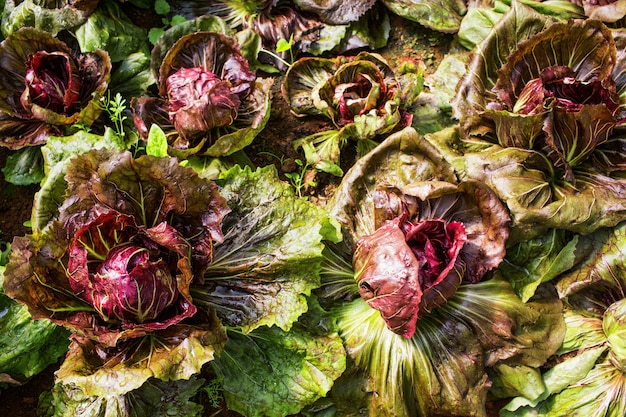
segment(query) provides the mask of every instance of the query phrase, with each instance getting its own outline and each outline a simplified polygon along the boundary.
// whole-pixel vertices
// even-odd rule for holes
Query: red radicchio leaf
[[[425,289],[438,285],[454,267],[458,256],[467,239],[464,226],[461,222],[455,221],[450,222],[440,219],[429,219],[417,223],[405,222],[402,226],[406,241],[416,257],[420,265],[420,285]]]
[[[118,213],[110,212],[101,215],[78,230],[70,246],[68,269],[70,285],[76,296],[93,306],[103,320],[110,323],[121,322],[124,328],[142,327],[148,329],[162,329],[193,315],[197,309],[191,304],[188,292],[188,286],[192,275],[187,257],[190,248],[172,227],[163,222],[152,228],[135,225],[133,217]]]
[[[53,52],[39,51],[29,56],[25,78],[26,88],[25,95],[22,95],[22,105],[27,108],[33,103],[58,113],[68,115],[73,113],[75,109],[80,103],[81,80],[78,67],[72,56],[63,52]]]
[[[564,109],[568,112],[579,112],[583,105],[589,105],[604,104],[613,115],[620,106],[613,92],[603,86],[601,81],[597,79],[587,82],[576,80],[576,73],[570,68],[566,66],[553,66],[543,69],[539,78],[531,79],[525,86],[516,102],[514,111],[524,114],[535,114],[545,111],[544,104],[545,99],[553,99],[556,106]]]
[[[422,291],[419,282],[419,263],[408,246],[405,242],[404,234],[398,225],[400,217],[392,221],[388,221],[371,235],[365,236],[357,242],[353,258],[353,264],[360,295],[371,307],[379,311],[390,330],[406,338],[412,337],[415,331]]]
[[[237,94],[231,90],[230,82],[220,80],[215,74],[200,67],[194,68],[182,68],[167,78],[167,91],[169,98],[169,116],[177,131],[186,137],[204,133],[215,127],[229,126],[236,119],[241,102]]]
[[[467,239],[463,223],[455,221],[449,222],[439,219],[431,219],[413,223],[405,221],[406,214],[393,220],[386,222],[372,234],[363,237],[357,242],[353,258],[353,262],[360,295],[372,308],[379,310],[389,329],[406,338],[412,337],[415,331],[417,321],[424,309],[427,313],[446,302],[449,297],[453,296],[461,282],[464,270],[456,271],[460,268],[459,255]]]

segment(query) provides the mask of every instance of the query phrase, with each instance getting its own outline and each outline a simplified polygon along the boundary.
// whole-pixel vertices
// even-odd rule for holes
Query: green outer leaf
[[[259,34],[251,29],[246,29],[236,32],[234,35],[240,47],[242,56],[248,61],[250,71],[257,73],[263,71],[269,74],[280,72],[277,68],[270,64],[265,64],[259,61],[258,57],[260,52],[262,49],[262,40]]]
[[[626,269],[626,258],[625,249],[621,243],[626,239],[626,221],[611,229],[598,231],[588,237],[591,247],[586,257],[579,266],[561,277],[556,286],[560,296],[564,298],[570,296],[587,287],[601,283],[608,286],[607,290],[616,291],[618,295],[626,286],[626,281],[623,274]]]
[[[492,9],[488,9],[479,7],[471,7],[461,22],[459,27],[458,38],[461,45],[470,50],[483,41],[489,34],[495,25],[502,17],[502,13],[496,11]]]
[[[149,131],[147,143],[146,148],[146,153],[152,156],[163,157],[168,156],[168,145],[166,136],[162,129],[156,124],[152,124]]]
[[[343,344],[328,316],[315,302],[308,312],[287,332],[274,327],[264,327],[258,328],[246,335],[234,332],[229,332],[230,339],[221,355],[210,364],[224,382],[224,394],[229,409],[236,411],[247,417],[259,416],[278,417],[297,413],[305,406],[326,395],[333,385],[334,380],[342,374],[346,365],[346,356]]]
[[[349,33],[350,25],[323,25],[319,33],[319,38],[314,42],[311,45],[307,52],[315,56],[320,56],[327,52],[332,51],[347,37],[346,33]]]
[[[567,308],[564,312],[564,317],[566,325],[566,332],[563,343],[556,354],[564,354],[576,351],[589,349],[597,347],[605,343],[607,339],[603,330],[601,318],[590,314]]]
[[[68,350],[68,332],[64,329],[47,320],[33,320],[24,304],[19,304],[0,292],[0,381],[4,375],[8,375],[15,380],[22,381],[41,372],[48,366],[54,363]]]
[[[59,8],[48,8],[40,4],[47,4],[49,3],[30,0],[19,1],[11,0],[5,0],[4,5],[4,10],[2,14],[2,33],[6,36],[23,27],[29,26],[44,30],[55,36],[62,30],[66,29],[70,29],[79,25],[85,21],[90,13],[97,5],[97,1],[86,0],[88,1],[67,2]]]
[[[549,397],[550,395],[558,393],[570,386],[575,384],[586,376],[595,365],[597,361],[606,350],[606,346],[602,346],[592,349],[586,350],[577,355],[558,364],[548,370],[543,376],[543,383],[546,388],[542,395],[533,400],[521,396],[513,399],[504,406],[500,414],[503,417],[515,417],[520,416],[524,407],[536,407],[542,401]]]
[[[519,395],[532,400],[539,398],[546,390],[540,371],[538,369],[522,365],[512,366],[503,363],[496,365],[493,369],[494,372],[490,373],[490,377],[493,383],[489,393],[499,398],[511,397]]]
[[[189,417],[201,417],[203,409],[201,405],[195,403],[190,400],[201,388],[204,380],[192,377],[188,380],[173,381],[167,382],[156,380],[149,380],[139,388],[124,395],[114,396],[86,396],[81,389],[71,385],[55,384],[51,391],[43,393],[39,403],[38,416],[44,417],[170,417],[174,415]]]
[[[626,384],[621,370],[610,363],[608,357],[603,358],[582,378],[570,385],[565,389],[541,402],[535,407],[521,409],[516,410],[514,414],[508,414],[523,417],[537,416],[546,417],[564,417],[578,415],[588,417],[616,417],[623,416],[626,412],[626,401],[622,394],[626,388]]]
[[[570,269],[581,260],[582,256],[586,255],[586,238],[579,242],[579,236],[575,236],[567,242],[568,236],[561,230],[551,229],[544,235],[538,238],[522,242],[512,247],[508,248],[506,260],[499,268],[505,277],[514,287],[518,296],[525,302],[531,298],[540,284],[548,282]]]
[[[394,13],[407,19],[414,21],[431,29],[448,33],[456,33],[459,29],[461,21],[466,12],[465,2],[456,0],[439,0],[435,1],[417,0],[383,0],[383,4]]]
[[[131,54],[139,52],[149,53],[146,30],[132,23],[120,8],[118,2],[108,0],[99,2],[99,6],[82,25],[75,30],[75,35],[83,53],[94,52],[98,49],[107,50],[112,62],[121,62]]]
[[[188,379],[193,375],[199,373],[204,365],[214,359],[215,353],[221,350],[226,340],[226,335],[218,321],[214,319],[201,328],[192,329],[186,325],[172,325],[166,331],[173,337],[166,339],[155,336],[145,336],[141,342],[149,345],[149,349],[138,349],[123,361],[111,361],[99,359],[96,345],[79,337],[72,340],[68,354],[55,375],[58,383],[74,385],[82,389],[86,396],[108,397],[122,395],[140,387],[149,379],[153,377],[165,381]]]
[[[241,326],[246,333],[263,325],[276,325],[287,332],[292,324],[307,308],[306,296],[320,285],[319,273],[324,239],[337,242],[340,238],[338,227],[324,210],[303,199],[297,197],[289,185],[279,180],[275,169],[272,165],[255,170],[236,166],[221,175],[222,191],[233,211],[224,220],[224,242],[215,246],[212,261],[205,274],[205,285],[195,285],[192,291],[195,302],[217,308],[218,313],[228,326]]]
[[[70,164],[71,158],[88,152],[93,149],[125,149],[126,145],[115,134],[112,130],[107,128],[103,136],[80,131],[71,136],[59,137],[51,136],[41,150],[43,155],[45,176],[41,183],[40,189],[35,195],[31,221],[34,235],[40,233],[49,222],[58,215],[58,208],[59,202],[64,200],[67,187],[67,183],[64,178],[67,168]]]
[[[44,177],[43,160],[41,154],[40,147],[31,147],[33,146],[20,149],[9,155],[6,160],[6,164],[2,169],[5,181],[17,185],[27,185],[40,183]]]
[[[493,28],[502,18],[503,14],[509,10],[512,0],[504,0],[502,1],[496,1],[493,8],[475,7],[470,7],[467,13],[462,20],[458,34],[458,38],[461,44],[469,50],[473,49],[477,45],[485,39]],[[568,1],[556,0],[537,1],[533,0],[516,0],[516,1],[532,8],[542,14],[564,20],[573,19],[581,19],[585,18],[582,6],[573,2]]]
[[[294,141],[294,147],[302,147],[307,163],[312,167],[320,171],[328,173],[337,176],[342,176],[343,172],[340,167],[339,161],[341,149],[347,140],[343,130],[329,130],[316,133]]]
[[[109,83],[109,89],[113,98],[118,93],[127,98],[128,103],[131,97],[138,97],[147,93],[148,88],[156,82],[149,69],[150,61],[150,56],[141,52],[136,52],[129,55],[115,66],[111,74],[111,79]]]
[[[603,317],[603,330],[607,337],[608,343],[611,349],[611,357],[616,365],[619,366],[626,363],[626,338],[624,337],[626,332],[625,317],[626,307],[626,298],[624,298],[611,304],[605,311]]]

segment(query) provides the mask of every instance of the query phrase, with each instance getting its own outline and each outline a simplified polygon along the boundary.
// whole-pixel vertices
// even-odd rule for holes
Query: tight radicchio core
[[[501,262],[505,253],[504,243],[508,235],[508,215],[493,193],[486,187],[474,182],[456,185],[440,182],[423,182],[408,187],[404,190],[377,190],[371,198],[375,203],[375,232],[361,237],[356,243],[353,255],[353,266],[360,296],[373,308],[379,311],[390,330],[406,338],[411,338],[415,332],[418,319],[444,304],[453,297],[462,282],[476,283]]]
[[[357,243],[354,256],[354,268],[357,273],[357,281],[360,295],[373,308],[380,311],[383,318],[391,330],[407,338],[413,337],[420,311],[423,306],[423,295],[431,291],[440,292],[450,290],[451,294],[441,294],[445,298],[452,296],[461,283],[463,268],[458,256],[467,239],[462,222],[447,222],[441,219],[426,220],[415,223],[408,222],[403,216],[386,223],[372,234],[364,237]]]
[[[137,324],[147,325],[151,328],[164,328],[194,314],[196,310],[192,303],[179,292],[177,286],[177,275],[191,274],[190,264],[187,255],[191,250],[190,246],[175,229],[164,222],[151,228],[136,225],[132,216],[109,212],[102,215],[80,229],[70,245],[70,257],[68,261],[69,284],[76,295],[90,304],[106,323],[121,323],[125,327],[131,327]],[[159,317],[167,307],[176,313],[167,315],[165,320]]]

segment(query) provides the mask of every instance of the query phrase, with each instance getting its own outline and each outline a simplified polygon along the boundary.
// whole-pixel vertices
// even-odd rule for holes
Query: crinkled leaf
[[[192,292],[195,302],[216,308],[219,315],[226,325],[243,327],[246,332],[263,325],[276,325],[287,332],[295,320],[307,309],[306,296],[320,284],[319,273],[324,239],[335,241],[339,240],[337,227],[324,210],[303,199],[297,197],[289,185],[279,180],[273,166],[253,170],[237,166],[222,175],[222,193],[228,200],[233,212],[225,219],[223,228],[225,235],[224,242],[214,247],[214,258],[205,275],[205,284],[192,287]]]
[[[100,1],[99,6],[89,17],[85,23],[78,27],[75,31],[76,38],[83,53],[96,51],[98,49],[106,50],[109,54],[112,62],[121,62],[131,54],[141,52],[148,54],[147,36],[145,29],[135,25],[123,12],[117,2],[109,1]]]
[[[417,0],[383,0],[383,4],[394,13],[405,18],[435,30],[448,33],[455,33],[459,30],[459,26],[467,10],[465,2],[456,0],[439,0],[435,2],[431,1]]]
[[[168,90],[167,79],[181,68],[202,68],[215,74],[219,79],[227,80],[232,84],[232,88],[242,93],[250,89],[250,83],[257,77],[249,71],[247,60],[241,55],[240,47],[235,38],[221,33],[204,31],[190,33],[178,38],[166,53],[158,71],[159,94],[164,97]]]
[[[326,395],[333,385],[335,379],[341,375],[346,365],[346,356],[343,344],[328,315],[317,305],[312,305],[309,311],[287,332],[275,327],[260,327],[245,335],[233,331],[229,332],[229,340],[223,352],[211,364],[216,373],[224,379],[224,395],[229,409],[236,411],[247,417],[258,416],[282,416],[297,413],[305,406]]]
[[[193,250],[180,258],[180,274],[177,278],[177,288],[187,300],[191,299],[187,291],[194,276],[198,279],[210,261],[214,241],[222,241],[221,221],[228,208],[213,182],[199,178],[192,169],[181,167],[176,159],[145,156],[133,160],[131,153],[101,149],[74,158],[67,170],[66,177],[68,193],[58,212],[39,233],[14,239],[13,250],[7,269],[5,289],[9,295],[28,305],[33,317],[47,317],[79,334],[108,346],[115,346],[118,341],[143,336],[154,331],[149,323],[141,328],[109,326],[93,314],[93,308],[74,294],[68,280],[68,248],[73,237],[84,225],[113,209],[126,216],[132,216],[137,225],[149,228],[159,224],[174,228]],[[153,240],[167,246],[163,237],[157,235],[162,227],[150,232]]]
[[[6,36],[22,27],[29,26],[44,30],[50,33],[54,36],[63,29],[71,29],[83,23],[98,4],[98,1],[92,0],[67,1],[55,2],[44,2],[33,0],[18,1],[10,0],[4,0],[4,10],[2,14],[2,33]]]
[[[31,220],[33,231],[36,234],[41,232],[48,222],[58,215],[59,202],[65,198],[67,183],[64,178],[66,170],[70,163],[71,158],[88,152],[93,149],[125,149],[126,146],[112,130],[106,129],[103,136],[80,131],[71,136],[48,138],[46,145],[41,148],[44,160],[45,176],[41,183],[41,187],[35,195],[34,204]]]
[[[70,234],[88,220],[96,217],[100,213],[113,209],[125,214],[134,216],[138,224],[151,227],[165,221],[179,230],[195,245],[207,239],[221,240],[220,221],[228,210],[215,185],[210,181],[200,179],[192,169],[181,167],[175,158],[161,158],[148,155],[133,159],[130,152],[102,150],[77,157],[68,168],[66,178],[68,185],[68,196],[60,207],[61,219],[65,222]]]
[[[193,376],[188,380],[168,381],[168,382],[152,379],[147,381],[140,387],[123,395],[93,396],[88,396],[79,388],[70,384],[66,385],[58,383],[53,386],[51,391],[45,392],[40,399],[38,410],[38,415],[42,417],[98,417],[105,416],[128,417],[166,417],[174,415],[193,417],[201,417],[204,407],[190,400],[201,388],[204,380]]]
[[[40,183],[44,177],[43,160],[41,153],[40,147],[26,147],[16,151],[8,156],[6,161],[6,165],[2,168],[2,172],[6,181],[16,185],[27,185]]]
[[[152,377],[165,381],[188,379],[193,375],[199,373],[204,365],[214,359],[216,352],[220,352],[226,341],[226,334],[216,317],[205,316],[197,325],[183,324],[174,325],[158,333],[120,343],[109,351],[90,341],[78,337],[73,339],[68,354],[56,374],[57,382],[64,384],[72,384],[82,389],[85,395],[102,397],[122,395],[140,387]],[[124,360],[113,360],[117,355]]]
[[[359,1],[351,0],[347,1],[337,0],[324,1],[316,0],[295,0],[294,2],[301,10],[312,12],[318,15],[325,23],[334,24],[343,24],[359,20],[374,4],[376,0],[369,0]]]
[[[229,133],[222,134],[202,154],[216,157],[223,156],[227,156],[241,150],[250,144],[254,139],[264,128],[270,116],[271,96],[271,87],[274,80],[269,79],[256,79],[252,93],[246,97],[239,109],[239,116],[235,120],[228,128]]]

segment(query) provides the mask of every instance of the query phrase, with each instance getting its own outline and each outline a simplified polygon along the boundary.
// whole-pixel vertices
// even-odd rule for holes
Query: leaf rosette
[[[10,34],[0,45],[0,54],[3,58],[0,67],[0,132],[2,136],[1,145],[13,149],[45,143],[48,136],[61,134],[63,127],[78,123],[89,127],[97,119],[101,112],[100,100],[107,88],[111,70],[111,62],[107,52],[100,50],[84,54],[76,54],[63,42],[42,30],[27,27]]]
[[[484,40],[474,49],[467,72],[458,85],[454,105],[455,116],[460,120],[460,135],[438,133],[428,137],[455,167],[461,177],[484,181],[495,190],[511,211],[516,240],[539,236],[546,228],[561,228],[586,234],[602,226],[614,226],[624,218],[626,206],[622,203],[626,190],[618,172],[624,170],[623,93],[625,86],[622,74],[624,56],[616,46],[623,43],[621,30],[610,30],[600,21],[572,19],[566,22],[557,21],[515,1]]]
[[[167,135],[169,155],[184,158],[193,155],[225,156],[242,149],[251,143],[254,138],[264,127],[269,117],[271,80],[258,78],[249,68],[248,61],[242,56],[239,45],[235,39],[217,32],[194,32],[184,36],[174,43],[164,56],[159,71],[159,97],[141,97],[133,100],[134,123],[143,139],[147,139],[152,124],[157,124]]]
[[[365,391],[369,393],[359,405],[381,415],[423,415],[484,416],[486,396],[491,383],[487,370],[501,363],[534,367],[542,365],[559,347],[564,333],[561,303],[552,287],[542,287],[528,303],[522,302],[497,269],[504,259],[510,219],[507,210],[490,187],[475,181],[456,181],[453,170],[430,145],[410,127],[390,136],[375,149],[356,163],[345,176],[329,204],[329,212],[341,222],[345,240],[328,248],[322,272],[322,286],[319,291],[322,302],[335,316],[348,351],[365,383]],[[335,398],[337,405],[355,411],[355,405],[338,389]]]
[[[407,110],[414,102],[423,87],[423,63],[406,59],[395,71],[381,55],[367,52],[363,52],[354,57],[339,57],[335,59],[311,57],[298,60],[288,70],[282,89],[283,95],[295,116],[324,116],[331,120],[335,129],[299,139],[294,145],[303,147],[309,164],[321,170],[338,175],[343,175],[338,165],[340,149],[349,138],[357,141],[357,153],[361,156],[378,144],[372,139],[410,125],[412,118]]]
[[[35,234],[15,238],[11,258],[6,270],[4,288],[9,296],[27,305],[34,318],[46,318],[69,329],[74,334],[68,357],[59,371],[60,378],[80,385],[93,395],[110,395],[106,387],[120,394],[136,388],[151,376],[163,379],[185,378],[198,370],[225,341],[226,336],[214,313],[197,310],[190,295],[190,287],[195,280],[201,280],[212,259],[214,242],[222,241],[221,221],[230,209],[213,182],[198,177],[193,170],[179,166],[176,159],[145,156],[135,159],[127,152],[105,149],[87,153],[73,159],[66,172],[67,189],[65,201],[59,206],[58,214]],[[110,388],[120,378],[131,378],[134,382]],[[120,361],[110,361],[114,357],[126,357]],[[99,378],[109,382],[98,385]]]

